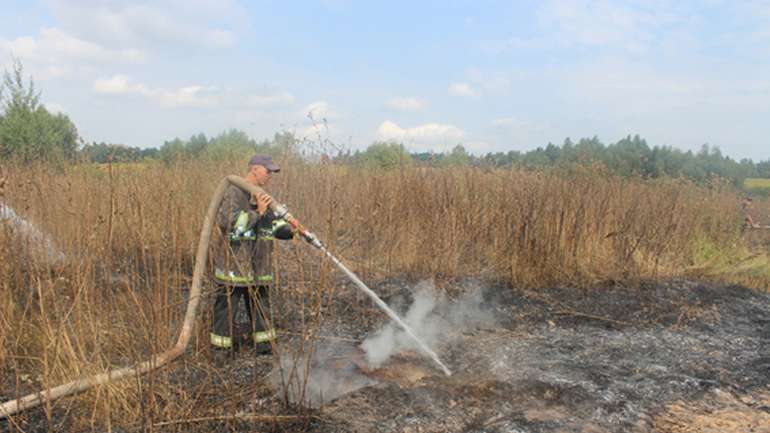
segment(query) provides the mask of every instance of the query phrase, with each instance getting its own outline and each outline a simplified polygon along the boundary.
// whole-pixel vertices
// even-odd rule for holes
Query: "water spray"
[[[61,264],[66,260],[66,256],[55,244],[50,237],[33,224],[16,213],[13,208],[0,201],[0,222],[8,221],[13,228],[21,235],[30,248],[34,248],[32,256],[42,263],[49,264]]]
[[[133,377],[149,372],[167,364],[183,354],[191,338],[202,290],[202,282],[206,267],[211,232],[217,211],[228,186],[232,184],[252,194],[267,194],[264,190],[247,182],[239,176],[229,175],[219,183],[211,200],[204,218],[198,245],[188,303],[183,323],[176,344],[167,350],[153,355],[148,359],[134,366],[115,369],[76,380],[37,392],[0,404],[0,419],[53,400],[85,391],[93,387],[122,379]],[[322,251],[368,296],[417,343],[419,347],[435,361],[447,376],[452,374],[434,352],[423,343],[403,321],[370,289],[352,272],[333,256],[315,235],[304,227],[286,208],[275,200],[271,200],[270,207],[273,212],[288,221],[305,241]]]
[[[271,200],[270,207],[277,216],[283,218],[291,224],[303,238],[310,244],[325,253],[338,268],[362,291],[391,319],[399,325],[413,341],[417,343],[418,347],[434,361],[442,370],[446,376],[450,376],[451,372],[440,359],[435,352],[430,349],[411,329],[381,298],[364,283],[337,258],[323,244],[316,235],[304,228],[298,220],[290,214],[284,205],[278,204],[275,200]]]

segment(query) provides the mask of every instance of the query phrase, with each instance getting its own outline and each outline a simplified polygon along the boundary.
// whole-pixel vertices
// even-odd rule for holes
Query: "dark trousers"
[[[235,326],[234,319],[240,299],[242,299],[250,322],[249,334],[251,334],[273,329],[267,319],[269,317],[268,286],[234,287],[217,283],[214,305],[212,332],[218,336],[234,338]]]

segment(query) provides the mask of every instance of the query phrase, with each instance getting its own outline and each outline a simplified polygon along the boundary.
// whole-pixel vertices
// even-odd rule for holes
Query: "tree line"
[[[625,137],[614,143],[604,144],[597,137],[583,138],[574,143],[569,137],[559,146],[551,143],[533,150],[488,153],[480,155],[470,154],[460,143],[444,153],[424,152],[409,152],[402,142],[374,142],[364,150],[341,150],[335,145],[336,155],[322,154],[314,143],[300,140],[291,132],[276,133],[272,138],[257,141],[239,129],[231,129],[211,138],[200,132],[186,140],[174,138],[157,147],[141,148],[102,142],[83,143],[74,124],[67,115],[51,113],[40,101],[40,92],[36,91],[31,78],[25,83],[22,64],[14,59],[12,70],[4,72],[0,92],[0,159],[27,163],[40,160],[52,162],[133,162],[153,159],[169,164],[175,161],[205,157],[216,160],[238,157],[256,152],[294,156],[307,159],[306,150],[323,155],[316,160],[326,163],[350,164],[380,169],[388,169],[416,164],[435,167],[468,165],[488,167],[526,167],[535,169],[583,164],[601,164],[614,174],[649,178],[666,177],[684,177],[703,182],[714,176],[730,179],[739,187],[746,178],[770,178],[770,159],[756,163],[749,159],[734,160],[715,147],[704,144],[698,152],[685,151],[669,146],[651,146],[638,135]]]
[[[770,178],[770,160],[755,162],[747,158],[737,161],[722,153],[718,147],[703,145],[698,152],[685,151],[669,146],[651,146],[639,135],[625,137],[614,143],[604,144],[596,137],[579,139],[576,143],[567,137],[562,145],[549,144],[529,151],[512,151],[473,155],[459,144],[447,152],[411,152],[400,142],[374,142],[364,150],[338,152],[335,156],[324,156],[321,161],[386,169],[415,165],[440,167],[468,165],[486,167],[525,167],[534,169],[582,164],[601,164],[611,173],[623,176],[638,176],[647,178],[668,177],[685,177],[701,182],[717,176],[729,179],[738,187],[747,178]],[[257,152],[269,153],[274,155],[299,154],[303,143],[290,132],[276,133],[272,139],[257,141],[238,129],[232,129],[210,138],[201,133],[184,140],[177,138],[164,142],[161,147],[144,149],[104,143],[94,143],[83,146],[80,152],[90,161],[103,163],[110,161],[132,162],[150,158],[166,162],[203,157],[221,159]]]
[[[259,152],[280,155],[295,152],[298,142],[291,133],[276,133],[271,140],[266,139],[261,141],[255,140],[239,129],[230,129],[210,138],[203,133],[193,135],[187,140],[176,138],[166,141],[158,148],[141,148],[109,143],[92,143],[84,145],[80,151],[81,159],[96,163],[121,162],[136,162],[150,159],[161,161],[168,164],[178,161],[205,158],[213,160],[220,160],[240,157],[252,153]]]
[[[583,138],[575,143],[567,137],[561,146],[550,143],[546,146],[525,152],[516,151],[491,153],[484,155],[477,160],[481,164],[496,166],[509,166],[513,165],[536,167],[600,163],[613,173],[624,176],[638,176],[650,178],[665,177],[684,177],[699,181],[705,181],[714,176],[730,179],[736,186],[740,186],[746,178],[770,178],[770,159],[756,163],[749,159],[735,160],[723,154],[719,148],[704,144],[697,152],[681,150],[671,146],[650,146],[645,139],[636,135],[625,137],[616,142],[605,145],[597,137]]]
[[[583,138],[576,142],[567,137],[561,145],[550,144],[528,151],[491,152],[477,156],[469,153],[460,143],[447,152],[439,153],[430,152],[408,153],[402,144],[395,142],[373,144],[364,151],[349,152],[335,158],[341,162],[377,166],[384,168],[393,167],[404,163],[428,166],[445,166],[468,165],[487,167],[523,167],[536,169],[561,166],[601,164],[611,173],[623,176],[636,176],[648,178],[667,177],[685,177],[700,182],[706,181],[715,176],[730,179],[736,186],[740,186],[746,178],[770,178],[770,159],[756,163],[749,159],[735,160],[722,153],[719,148],[704,144],[698,152],[685,151],[669,146],[651,146],[638,135],[625,137],[614,143],[604,144],[597,137]]]
[[[51,113],[40,101],[40,92],[37,92],[31,79],[25,85],[22,64],[14,58],[12,71],[5,71],[0,86],[0,160],[14,159],[27,163],[39,160],[58,162],[76,159],[80,142],[77,128],[67,115],[60,113]]]

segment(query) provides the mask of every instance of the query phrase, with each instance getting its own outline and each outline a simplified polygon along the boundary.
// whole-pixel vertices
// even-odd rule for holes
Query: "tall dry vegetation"
[[[602,281],[676,275],[692,263],[694,252],[704,241],[716,246],[735,241],[739,217],[734,194],[717,182],[707,189],[681,180],[642,181],[611,176],[596,167],[550,172],[464,168],[438,169],[414,168],[379,173],[331,165],[310,165],[288,160],[270,190],[368,282],[389,275],[450,278],[476,275],[525,288],[565,283],[584,287]],[[34,389],[56,385],[73,378],[138,361],[173,344],[183,315],[202,218],[216,184],[226,174],[243,173],[242,160],[234,163],[188,162],[167,167],[156,165],[103,167],[73,166],[62,172],[46,166],[4,168],[6,183],[1,199],[49,234],[68,257],[66,262],[48,266],[37,263],[33,246],[23,245],[8,223],[0,231],[0,365],[0,395],[4,401]],[[202,398],[181,393],[168,368],[138,380],[102,387],[59,405],[73,412],[68,417],[71,429],[110,424],[111,420],[127,425],[169,419],[199,411]],[[318,292],[335,290],[334,275],[314,251],[298,242],[280,249],[282,296],[302,318],[302,326],[315,327],[322,302]],[[191,356],[207,356],[207,326],[199,326]],[[202,316],[209,310],[204,302]]]
[[[505,281],[516,286],[534,287],[552,284],[588,285],[607,279],[619,280],[675,275],[690,263],[701,239],[716,244],[734,243],[740,218],[735,194],[724,184],[715,181],[710,188],[698,187],[684,180],[642,181],[611,176],[598,167],[579,167],[567,172],[533,172],[521,170],[484,170],[472,168],[436,169],[419,168],[381,173],[364,172],[343,167],[314,167],[302,171],[306,178],[321,180],[310,183],[315,190],[307,197],[302,174],[291,173],[289,183],[298,187],[286,193],[290,203],[307,203],[299,208],[310,217],[316,227],[330,228],[324,235],[324,239],[334,239],[342,256],[362,260],[362,269],[388,274],[408,273],[417,276],[456,277],[478,275]],[[319,212],[319,203],[326,213]]]

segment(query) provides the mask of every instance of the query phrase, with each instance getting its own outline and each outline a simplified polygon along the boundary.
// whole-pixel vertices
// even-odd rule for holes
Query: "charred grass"
[[[580,290],[621,281],[644,290],[641,282],[677,276],[709,275],[710,260],[744,246],[738,227],[741,219],[734,190],[717,180],[705,188],[682,180],[647,180],[613,177],[597,166],[555,171],[409,168],[382,172],[332,165],[313,165],[288,159],[269,189],[366,281],[378,281],[395,276],[449,280],[471,276],[536,293],[539,287],[566,286]],[[193,161],[168,166],[147,164],[136,170],[76,166],[63,168],[7,166],[0,175],[5,179],[0,199],[50,236],[67,257],[65,262],[49,263],[6,221],[0,228],[0,392],[3,401],[89,374],[137,362],[174,344],[185,309],[202,217],[217,183],[225,174],[240,173],[243,161],[224,163]],[[272,398],[261,377],[269,370],[269,362],[248,365],[250,373],[233,382],[207,344],[209,302],[203,301],[197,332],[183,361],[141,378],[104,386],[1,422],[0,427],[12,431],[49,430],[114,431],[162,429],[188,431],[193,427],[171,421],[197,418],[225,432],[245,425],[279,431],[312,428],[316,414]],[[345,315],[368,322],[373,312],[363,296],[342,307],[330,305],[340,282],[329,263],[296,240],[278,248],[279,288],[273,302],[285,327],[294,330],[293,341],[312,343],[324,321],[334,320],[335,311],[345,307]],[[248,414],[291,416],[298,418],[262,420]],[[766,289],[766,278],[748,281]]]

